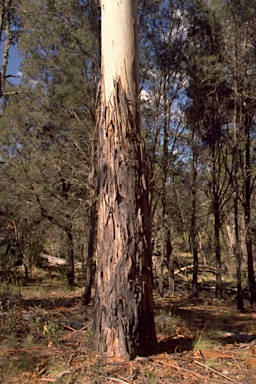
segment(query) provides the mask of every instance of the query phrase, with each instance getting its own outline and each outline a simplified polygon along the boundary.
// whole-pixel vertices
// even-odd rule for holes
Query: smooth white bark
[[[133,107],[135,107],[138,93],[138,61],[136,52],[137,48],[137,33],[136,10],[136,1],[132,0],[101,0],[102,20],[102,71],[104,83],[105,97],[106,104],[108,104],[114,89],[114,81],[120,80],[127,97]]]

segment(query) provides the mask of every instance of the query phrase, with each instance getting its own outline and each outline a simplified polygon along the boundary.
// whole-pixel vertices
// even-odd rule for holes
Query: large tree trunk
[[[102,18],[102,70],[101,93],[101,111],[99,125],[99,199],[96,268],[96,287],[94,307],[94,332],[97,352],[126,359],[133,358],[139,354],[145,355],[153,351],[156,343],[153,309],[153,282],[151,252],[151,221],[148,202],[147,177],[144,166],[140,129],[138,102],[138,75],[136,1],[129,0],[118,2],[101,0]]]

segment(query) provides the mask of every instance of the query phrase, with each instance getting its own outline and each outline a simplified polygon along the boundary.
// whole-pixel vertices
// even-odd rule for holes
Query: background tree
[[[221,296],[222,289],[221,274],[222,261],[221,260],[221,241],[220,237],[224,216],[224,209],[231,196],[231,184],[229,174],[226,168],[227,160],[231,155],[227,148],[227,144],[228,136],[226,135],[225,124],[228,119],[227,111],[226,110],[229,106],[231,89],[228,86],[223,70],[224,66],[224,58],[222,28],[219,18],[220,10],[221,6],[215,3],[214,7],[207,7],[205,2],[197,2],[197,5],[193,4],[191,12],[191,20],[189,30],[189,35],[191,43],[188,50],[189,58],[188,62],[189,84],[187,88],[187,95],[192,101],[190,108],[190,114],[193,110],[194,117],[194,121],[200,122],[201,157],[202,161],[206,161],[205,174],[207,177],[204,182],[205,184],[204,189],[211,202],[209,209],[213,214],[214,218],[213,230],[214,238],[214,244],[216,263],[216,288],[215,292],[217,296]]]
[[[182,115],[178,113],[182,107],[182,95],[186,78],[184,71],[184,65],[186,46],[186,35],[184,27],[185,1],[178,0],[169,2],[163,1],[156,2],[152,1],[143,2],[143,6],[140,12],[140,22],[139,26],[141,50],[141,70],[142,88],[141,93],[143,137],[146,143],[148,159],[150,166],[151,185],[150,189],[153,221],[154,255],[158,254],[158,288],[160,295],[164,295],[164,279],[166,267],[168,271],[169,291],[174,291],[173,270],[173,260],[171,254],[171,242],[172,232],[175,232],[174,218],[171,214],[171,200],[169,191],[175,171],[175,162],[178,156],[173,154],[178,152],[178,141],[182,131]]]
[[[40,1],[32,5],[24,0],[20,5],[18,14],[22,29],[19,40],[19,46],[24,58],[22,65],[23,74],[22,84],[18,87],[23,96],[10,99],[6,104],[1,124],[5,131],[5,145],[2,150],[11,155],[8,164],[16,167],[16,177],[13,181],[20,192],[25,190],[29,197],[24,203],[25,207],[33,206],[35,211],[40,212],[41,217],[48,220],[48,225],[56,226],[65,236],[65,243],[61,238],[60,243],[65,244],[60,254],[68,259],[68,268],[67,273],[70,285],[74,285],[74,253],[80,254],[80,247],[88,222],[84,221],[85,212],[90,210],[90,206],[95,204],[92,189],[88,182],[95,150],[94,137],[96,84],[98,73],[98,41],[98,10],[96,2],[80,2],[75,1],[58,4],[54,2],[47,3]],[[10,178],[11,173],[5,175]]]

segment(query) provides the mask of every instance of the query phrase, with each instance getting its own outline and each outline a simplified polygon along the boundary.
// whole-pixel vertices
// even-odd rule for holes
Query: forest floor
[[[189,297],[185,290],[177,290],[177,296],[173,297],[155,295],[155,318],[158,342],[157,353],[148,357],[137,357],[134,361],[125,362],[98,356],[93,349],[92,318],[93,314],[92,302],[86,308],[81,305],[82,288],[77,287],[71,292],[61,280],[49,274],[40,279],[32,279],[25,285],[21,282],[0,282],[0,380],[1,384],[50,383],[89,384],[118,383],[151,384],[184,383],[189,384],[210,383],[256,383],[256,308],[251,309],[248,301],[245,301],[245,310],[242,314],[236,310],[236,303],[233,296],[218,301],[211,292],[200,292],[200,298],[195,300]]]

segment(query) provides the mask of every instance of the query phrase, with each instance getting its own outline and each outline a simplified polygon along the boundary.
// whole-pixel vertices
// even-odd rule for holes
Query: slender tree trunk
[[[87,258],[86,269],[86,283],[84,292],[82,300],[83,305],[85,305],[89,304],[91,293],[93,274],[93,265],[94,243],[95,236],[96,222],[96,202],[94,202],[91,207],[90,218],[90,228],[88,246]]]
[[[162,224],[161,222],[162,230],[162,237],[161,242],[162,240],[161,247],[160,263],[159,274],[159,282],[158,291],[160,296],[163,297],[164,295],[164,271],[165,265],[166,245],[166,231],[165,222],[166,218],[165,209],[165,204],[163,201],[164,199],[162,198],[162,220],[161,218]]]
[[[221,297],[222,293],[222,289],[221,268],[221,259],[220,238],[220,226],[221,228],[220,221],[220,216],[219,205],[218,196],[215,197],[214,212],[214,232],[215,248],[216,268],[216,281],[215,294],[217,297]]]
[[[163,297],[164,293],[164,269],[166,265],[165,261],[166,251],[166,234],[167,230],[166,225],[166,182],[165,175],[163,175],[162,184],[162,192],[161,201],[162,205],[161,224],[162,232],[161,230],[162,237],[160,262],[159,279],[159,294],[162,298]]]
[[[192,204],[191,209],[192,207],[191,218],[191,229],[190,234],[191,240],[191,246],[193,257],[193,267],[192,288],[192,296],[194,297],[198,297],[198,253],[196,239],[196,200],[197,190],[196,185],[197,173],[196,156],[197,155],[193,154],[192,175],[191,193],[192,197]]]
[[[168,267],[168,273],[169,291],[170,295],[174,295],[175,290],[175,286],[174,267],[174,258],[172,257],[172,253],[171,234],[170,229],[167,230],[166,241],[166,252]]]
[[[236,195],[234,198],[234,212],[235,232],[235,247],[236,265],[236,269],[237,289],[237,309],[242,311],[244,308],[243,301],[242,288],[241,267],[242,254],[241,247],[239,232],[239,228],[238,209],[238,199]]]
[[[252,242],[251,219],[251,173],[250,150],[250,130],[252,119],[247,116],[245,123],[245,134],[246,138],[245,155],[245,159],[244,192],[245,196],[244,207],[245,232],[245,236],[247,253],[247,257],[248,279],[249,286],[251,301],[250,299],[252,307],[253,297],[255,293],[255,281],[253,259],[253,246]]]
[[[71,287],[75,285],[75,280],[74,261],[74,255],[73,236],[73,232],[72,225],[71,223],[66,232],[68,247],[67,245],[68,250],[67,261],[67,271],[66,273],[68,281],[69,286]]]
[[[243,300],[242,289],[241,266],[242,256],[240,236],[239,232],[240,228],[239,223],[239,195],[238,172],[238,118],[239,104],[238,97],[237,74],[237,45],[235,48],[235,69],[234,92],[235,99],[234,102],[234,136],[233,159],[233,175],[234,197],[234,213],[235,235],[235,247],[236,267],[237,289],[237,309],[241,311],[244,309]]]
[[[167,76],[165,76],[164,81],[163,91],[164,103],[164,133],[163,131],[164,137],[162,159],[162,189],[161,193],[162,213],[162,246],[160,271],[159,282],[159,293],[163,298],[164,292],[164,272],[166,252],[167,232],[167,195],[166,186],[168,169],[167,164],[168,166],[168,157],[169,153],[168,148],[168,106],[166,84],[167,86]]]
[[[215,114],[213,109],[212,114],[212,125],[214,128],[213,137],[211,143],[211,171],[212,175],[211,180],[211,189],[212,201],[214,213],[214,244],[215,252],[216,270],[216,274],[215,295],[221,298],[222,292],[221,267],[221,257],[220,234],[221,227],[220,212],[220,190],[219,186],[220,182],[219,178],[221,172],[220,165],[218,160],[220,155],[219,150],[219,142],[221,134],[221,128],[220,124],[216,123],[216,119]]]
[[[136,0],[113,1],[101,0],[102,20],[102,69],[101,92],[101,110],[99,124],[99,199],[96,262],[96,288],[94,304],[94,331],[96,348],[99,353],[124,359],[134,358],[137,354],[146,355],[154,350],[156,342],[153,309],[153,286],[151,238],[151,220],[148,201],[147,175],[143,158],[143,148],[141,140],[138,99],[138,58]]]

